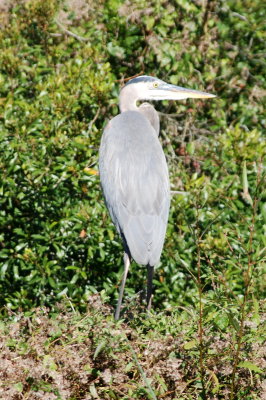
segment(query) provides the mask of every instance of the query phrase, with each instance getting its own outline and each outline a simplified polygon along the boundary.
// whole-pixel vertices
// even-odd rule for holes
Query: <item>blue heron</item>
[[[128,81],[121,90],[119,100],[120,114],[109,121],[103,133],[101,140],[99,162],[100,179],[106,204],[113,222],[122,239],[124,247],[124,272],[119,292],[119,296],[114,319],[119,319],[125,284],[131,260],[135,260],[139,264],[147,267],[147,310],[151,308],[152,288],[152,282],[154,271],[154,266],[159,263],[165,237],[170,203],[170,189],[167,162],[159,140],[159,117],[154,107],[150,104],[144,102],[138,108],[137,101],[142,100],[177,100],[191,98],[208,98],[215,97],[215,95],[195,90],[179,87],[150,76],[140,76]]]

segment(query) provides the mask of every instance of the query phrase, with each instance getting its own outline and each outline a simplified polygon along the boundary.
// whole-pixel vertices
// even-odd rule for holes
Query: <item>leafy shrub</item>
[[[65,294],[82,307],[90,294],[103,289],[113,303],[122,269],[122,247],[103,203],[97,172],[98,145],[103,127],[108,118],[117,113],[118,80],[141,71],[181,85],[204,89],[219,94],[217,100],[207,102],[169,103],[157,104],[162,112],[162,142],[168,159],[173,190],[189,192],[187,196],[174,194],[165,248],[155,279],[156,291],[155,304],[164,306],[198,304],[197,267],[200,261],[204,291],[212,303],[223,292],[225,283],[236,296],[243,296],[245,285],[245,271],[254,272],[252,289],[260,299],[265,291],[261,277],[265,268],[263,262],[265,243],[265,194],[263,190],[265,145],[262,129],[265,125],[262,103],[265,60],[260,56],[263,52],[262,14],[259,2],[208,2],[205,9],[201,4],[182,1],[168,2],[111,0],[97,3],[85,3],[82,9],[69,2],[31,0],[12,4],[1,31],[0,72],[1,198],[0,303],[15,309],[27,309],[36,304],[52,304]],[[131,295],[144,285],[143,269],[133,266],[126,293]],[[229,299],[225,296],[221,308]]]

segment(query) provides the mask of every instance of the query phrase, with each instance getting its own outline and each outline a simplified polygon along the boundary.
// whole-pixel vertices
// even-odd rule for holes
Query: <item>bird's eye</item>
[[[159,84],[157,83],[159,82],[154,82],[153,85],[154,88],[157,88]]]

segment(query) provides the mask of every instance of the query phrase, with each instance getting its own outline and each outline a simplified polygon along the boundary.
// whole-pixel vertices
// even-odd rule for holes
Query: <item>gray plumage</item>
[[[125,282],[131,257],[139,264],[147,266],[148,273],[147,294],[147,305],[150,309],[151,302],[153,267],[159,262],[165,237],[170,203],[170,195],[168,171],[165,156],[158,138],[159,132],[159,118],[155,108],[146,102],[137,107],[136,101],[141,100],[183,99],[190,97],[201,98],[214,97],[213,95],[168,84],[156,78],[148,76],[142,76],[130,80],[120,92],[120,109],[121,113],[110,121],[104,131],[101,142],[99,162],[100,178],[107,208],[114,223],[123,241],[125,252],[124,262],[125,270],[121,286],[115,318],[119,318]]]
[[[168,172],[166,160],[157,135],[147,118],[138,111],[126,111],[113,119],[105,130],[103,135],[100,153],[100,175],[107,207],[113,221],[133,259],[139,264],[154,266],[159,262],[164,240],[167,223],[170,201]]]

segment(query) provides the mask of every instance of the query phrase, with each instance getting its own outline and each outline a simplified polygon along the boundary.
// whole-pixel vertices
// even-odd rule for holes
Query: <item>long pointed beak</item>
[[[205,92],[200,91],[181,87],[174,85],[168,84],[166,84],[159,87],[158,88],[153,90],[153,97],[156,98],[172,100],[178,100],[190,98],[212,98],[216,97],[216,95]]]

